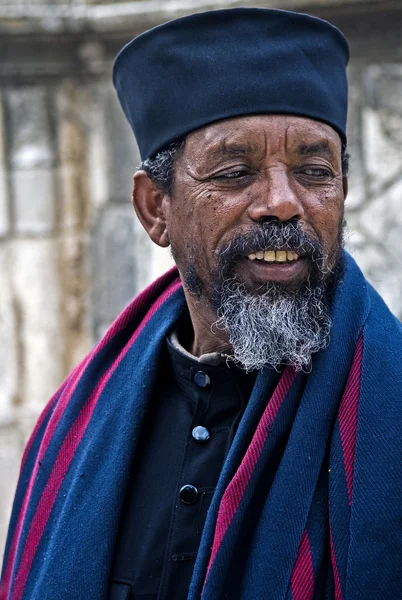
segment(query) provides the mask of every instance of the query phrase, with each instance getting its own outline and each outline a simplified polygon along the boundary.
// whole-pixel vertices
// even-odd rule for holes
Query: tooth
[[[264,260],[267,262],[275,262],[275,251],[265,251],[264,254]]]
[[[262,259],[264,258],[264,252],[262,251],[258,251],[256,254],[256,258],[261,260]]]
[[[286,262],[287,258],[287,252],[285,251],[276,251],[276,261],[279,262]]]
[[[288,261],[292,261],[297,260],[298,256],[295,252],[291,251],[287,251],[287,259]]]
[[[252,261],[256,259],[256,254],[250,254],[248,257],[248,259],[252,260]]]

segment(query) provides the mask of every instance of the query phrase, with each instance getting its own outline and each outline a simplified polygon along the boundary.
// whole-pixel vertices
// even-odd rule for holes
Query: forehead
[[[341,140],[337,132],[330,126],[322,122],[307,118],[291,115],[273,115],[269,114],[231,118],[208,125],[188,135],[185,148],[187,153],[196,155],[202,153],[210,156],[214,153],[221,154],[251,154],[283,152],[298,152],[305,147],[317,146],[317,151],[327,146],[334,152],[341,151]]]

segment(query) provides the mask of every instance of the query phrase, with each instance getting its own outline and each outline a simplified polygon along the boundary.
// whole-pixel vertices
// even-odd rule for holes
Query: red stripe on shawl
[[[177,267],[174,266],[147,287],[124,309],[111,325],[108,330],[100,341],[96,351],[102,348],[114,337],[125,328],[128,323],[138,314],[154,302],[155,294],[157,294],[156,302],[158,302],[162,296],[167,293],[171,286],[176,285],[180,282]]]
[[[53,407],[58,397],[62,392],[64,387],[66,387],[73,373],[72,372],[68,378],[67,378],[48,402],[40,415],[38,420],[26,445],[21,461],[20,471],[20,475],[25,465],[25,462],[29,453],[38,433],[38,432],[49,413]]]
[[[159,308],[181,285],[180,280],[174,280],[165,291],[154,303],[124,349],[100,380],[89,398],[82,408],[77,418],[71,427],[61,447],[48,481],[33,518],[24,548],[15,581],[13,593],[13,600],[20,600],[23,594],[25,586],[35,554],[61,485],[76,450],[85,432],[97,402],[107,382],[144,327]],[[70,392],[57,421],[58,423],[87,365],[93,357],[93,355],[108,343],[129,321],[134,311],[140,309],[139,304],[144,305],[147,299],[143,297],[152,290],[153,284],[136,299],[140,302],[134,302],[122,313],[99,343],[77,369],[78,375]],[[29,494],[26,495],[27,501],[30,496],[37,470],[38,462],[30,484]],[[53,423],[51,435],[48,441],[47,446],[57,426]],[[28,500],[21,512],[25,514],[28,504]],[[171,274],[173,270],[170,270],[163,278]]]
[[[28,443],[22,459],[22,469],[27,455],[39,428],[43,422],[57,396],[64,386],[66,386],[48,425],[39,449],[36,463],[31,475],[18,517],[8,555],[7,563],[0,586],[0,600],[5,600],[8,596],[11,580],[11,576],[20,537],[33,486],[35,481],[39,466],[39,462],[43,459],[49,444],[69,402],[88,364],[98,352],[108,344],[127,324],[136,313],[140,312],[159,289],[164,287],[177,273],[177,269],[174,267],[151,284],[128,305],[112,324],[105,335],[86,357],[78,364],[49,402],[41,415]]]
[[[330,527],[330,541],[331,561],[334,579],[335,595],[335,600],[342,600],[342,592],[339,574],[337,564],[335,551],[331,525]]]
[[[349,505],[352,504],[355,452],[358,417],[358,409],[360,393],[360,386],[362,365],[363,345],[363,336],[361,333],[357,342],[355,353],[338,414],[341,441],[345,471]]]
[[[33,487],[39,467],[39,463],[43,457],[46,451],[51,438],[69,400],[81,373],[82,362],[73,371],[48,403],[40,416],[36,426],[29,440],[23,455],[20,472],[22,470],[28,453],[34,441],[39,429],[51,408],[56,400],[59,393],[65,385],[65,389],[59,399],[59,403],[63,405],[62,410],[57,411],[57,406],[47,428],[39,449],[37,458],[30,478],[27,487],[15,527],[11,543],[6,566],[2,580],[0,584],[0,600],[5,600],[8,596],[10,589],[12,571],[17,551],[21,533]]]
[[[312,600],[314,593],[314,575],[311,549],[307,529],[305,529],[302,535],[296,559],[291,577],[292,600]]]
[[[178,272],[175,266],[153,283],[152,283],[128,305],[112,324],[104,336],[92,350],[75,368],[48,403],[41,415],[24,451],[21,466],[21,471],[29,451],[40,427],[61,390],[65,385],[65,388],[50,422],[47,428],[38,453],[37,460],[28,484],[14,531],[3,578],[0,584],[0,600],[5,600],[9,593],[12,572],[21,532],[34,483],[36,479],[39,463],[43,457],[58,425],[81,377],[90,361],[104,347],[123,329],[136,313],[141,311],[158,291],[166,286]]]
[[[240,503],[258,460],[260,456],[280,407],[295,378],[296,374],[295,370],[289,366],[284,372],[269,402],[257,427],[250,445],[247,450],[239,467],[224,493],[220,504],[215,531],[213,544],[205,581],[207,578],[212,565],[223,539],[229,527],[233,517]]]

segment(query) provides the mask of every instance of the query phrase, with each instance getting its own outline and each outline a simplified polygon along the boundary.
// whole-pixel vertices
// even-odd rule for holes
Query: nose
[[[253,190],[253,198],[248,207],[248,213],[250,218],[254,221],[259,222],[268,218],[274,217],[280,221],[287,221],[291,219],[303,219],[304,215],[303,205],[294,188],[287,172],[283,169],[273,169],[268,173],[264,174],[256,184]]]

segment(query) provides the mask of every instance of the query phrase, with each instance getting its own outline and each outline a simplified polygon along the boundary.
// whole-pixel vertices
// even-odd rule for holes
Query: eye
[[[249,171],[245,169],[239,169],[239,170],[223,173],[218,174],[213,177],[214,179],[222,181],[227,181],[239,179],[243,178],[249,175]]]
[[[308,177],[319,179],[330,178],[334,177],[333,176],[332,171],[328,169],[321,167],[306,166],[299,170],[299,173]]]

